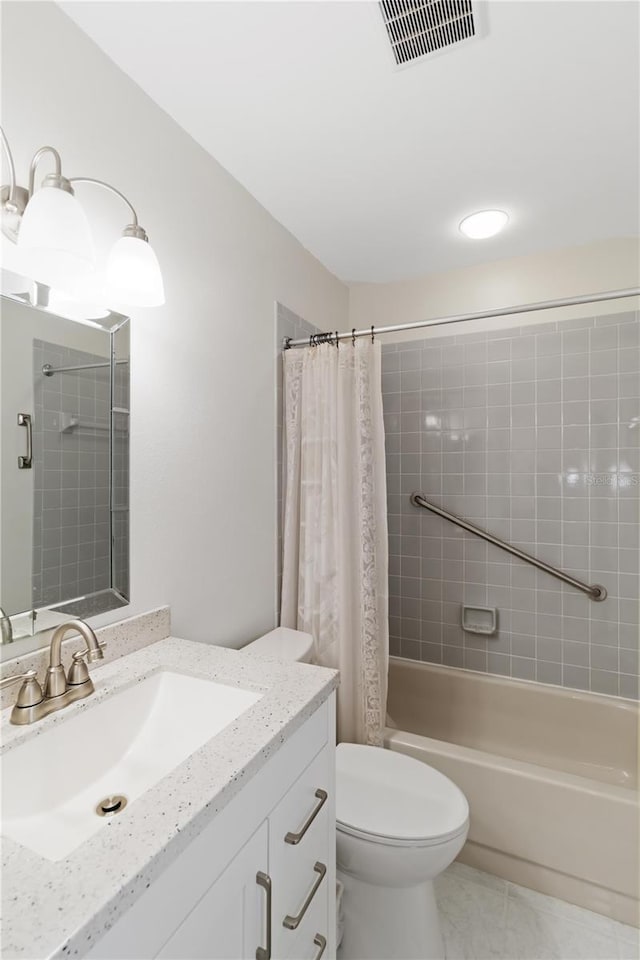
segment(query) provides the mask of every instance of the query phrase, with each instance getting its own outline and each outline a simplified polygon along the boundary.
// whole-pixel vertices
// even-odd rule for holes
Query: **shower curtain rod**
[[[631,288],[565,298],[502,308],[473,313],[451,316],[416,322],[379,327],[365,328],[342,333],[337,331],[316,334],[310,337],[294,340],[289,337],[284,337],[283,346],[286,349],[322,343],[336,343],[340,341],[370,336],[414,330],[429,327],[480,319],[485,319],[576,305],[640,296],[640,288]]]

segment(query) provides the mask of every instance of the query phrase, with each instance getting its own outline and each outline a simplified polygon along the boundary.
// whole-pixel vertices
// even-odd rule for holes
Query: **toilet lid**
[[[301,660],[309,658],[313,647],[313,639],[310,634],[285,627],[278,627],[247,645],[244,650],[254,655],[282,658],[288,660]]]
[[[440,842],[457,835],[467,827],[469,811],[467,800],[461,790],[444,775],[418,760],[400,753],[376,747],[342,743],[336,749],[336,817],[338,828],[348,833],[377,839],[381,842],[402,843],[417,845]]]

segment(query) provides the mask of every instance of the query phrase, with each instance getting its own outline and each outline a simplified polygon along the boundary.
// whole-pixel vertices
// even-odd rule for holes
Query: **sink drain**
[[[121,812],[127,805],[127,798],[123,795],[113,795],[105,798],[99,802],[94,811],[101,817],[111,817]]]

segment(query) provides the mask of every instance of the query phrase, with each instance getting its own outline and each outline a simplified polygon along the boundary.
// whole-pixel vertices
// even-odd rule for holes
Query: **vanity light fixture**
[[[60,154],[52,147],[46,146],[38,150],[31,161],[28,190],[16,184],[14,161],[5,135],[0,127],[2,143],[8,159],[10,183],[0,189],[0,207],[3,234],[16,245],[21,255],[24,272],[34,279],[56,288],[66,289],[95,270],[95,258],[89,223],[75,193],[73,184],[92,184],[103,188],[116,195],[129,207],[131,218],[109,254],[106,271],[107,283],[105,294],[108,300],[127,306],[158,306],[164,303],[164,288],[159,264],[145,231],[140,225],[133,205],[120,191],[106,182],[91,177],[63,177]],[[38,163],[48,153],[52,153],[55,163],[55,172],[45,177],[40,188],[35,191],[35,176]]]
[[[508,214],[500,210],[485,210],[469,215],[462,220],[459,225],[459,230],[467,237],[473,239],[487,239],[499,233],[506,225],[509,219]]]

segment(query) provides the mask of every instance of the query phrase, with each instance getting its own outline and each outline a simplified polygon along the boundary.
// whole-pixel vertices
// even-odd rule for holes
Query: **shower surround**
[[[637,699],[638,695],[638,584],[640,485],[640,327],[637,313],[632,312],[477,333],[437,336],[383,346],[383,394],[385,415],[390,546],[390,653],[408,658]],[[433,502],[583,580],[605,585],[609,597],[600,603],[409,502],[409,495],[416,489]],[[498,632],[489,638],[464,632],[460,626],[463,603],[498,608]]]

